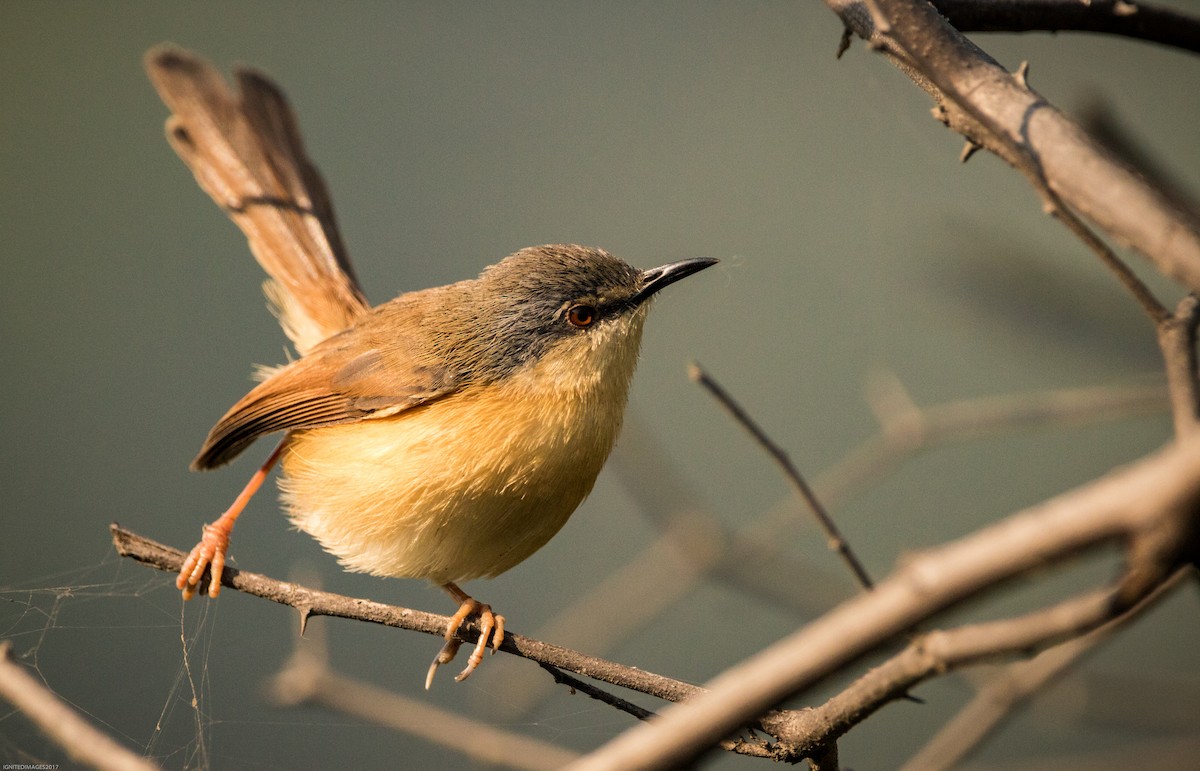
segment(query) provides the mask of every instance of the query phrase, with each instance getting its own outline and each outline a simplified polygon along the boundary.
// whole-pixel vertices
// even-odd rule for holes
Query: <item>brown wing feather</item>
[[[373,349],[348,359],[342,350],[324,356],[313,354],[290,364],[252,390],[228,411],[211,430],[192,466],[194,470],[212,469],[228,463],[261,436],[280,431],[314,428],[393,415],[453,392],[460,387],[460,382],[446,370],[436,367],[417,368],[398,363],[396,369],[388,371],[384,353]]]
[[[196,177],[201,187],[224,209],[246,235],[254,256],[273,280],[267,288],[285,330],[302,354],[329,336],[349,327],[369,309],[352,271],[338,231],[326,187],[305,152],[294,117],[282,93],[263,75],[247,71],[237,73],[240,95],[232,94],[222,76],[207,61],[183,50],[160,46],[149,51],[145,59],[146,69],[158,93],[174,114],[167,121],[168,140]]]
[[[259,437],[273,432],[312,428],[394,415],[459,390],[472,377],[439,357],[428,343],[433,328],[424,322],[424,303],[446,288],[413,293],[373,310],[360,324],[321,343],[306,356],[282,368],[252,390],[227,412],[211,431],[193,465],[193,469],[211,469],[229,462]],[[404,313],[393,312],[403,305]]]

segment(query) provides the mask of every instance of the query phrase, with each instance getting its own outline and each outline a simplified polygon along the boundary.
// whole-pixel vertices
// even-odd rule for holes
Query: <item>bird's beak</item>
[[[643,271],[639,276],[640,288],[632,300],[634,305],[640,304],[668,285],[697,272],[718,263],[718,259],[710,258],[696,258],[671,263]]]

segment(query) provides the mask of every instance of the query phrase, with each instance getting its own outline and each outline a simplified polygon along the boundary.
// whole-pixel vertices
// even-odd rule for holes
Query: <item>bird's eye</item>
[[[568,309],[566,316],[569,323],[573,326],[579,328],[585,328],[594,323],[597,317],[597,311],[595,307],[587,304],[575,305]]]

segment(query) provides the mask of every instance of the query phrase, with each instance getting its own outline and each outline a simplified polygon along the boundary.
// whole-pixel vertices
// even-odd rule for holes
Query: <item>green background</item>
[[[182,548],[226,505],[269,448],[257,447],[224,472],[191,475],[186,467],[211,423],[248,388],[251,364],[283,361],[283,337],[262,303],[259,272],[238,232],[200,190],[161,137],[166,113],[140,69],[144,50],[170,40],[219,64],[250,63],[275,77],[292,99],[310,151],[330,185],[342,230],[368,297],[377,303],[404,291],[460,280],[525,245],[567,241],[603,246],[642,268],[694,256],[720,257],[721,265],[664,292],[651,317],[630,404],[630,433],[584,505],[556,540],[509,574],[465,587],[506,614],[512,629],[531,634],[657,537],[645,478],[681,479],[688,496],[733,529],[780,505],[799,509],[769,459],[685,376],[687,362],[698,359],[737,396],[808,474],[828,468],[876,428],[863,388],[879,369],[892,370],[920,404],[1036,389],[1153,382],[1159,365],[1152,326],[1092,256],[1048,216],[1021,176],[985,154],[959,165],[960,139],[930,118],[928,97],[861,44],[836,61],[840,22],[819,3],[10,3],[0,5],[0,604],[0,633],[48,685],[122,741],[176,768],[414,767],[470,765],[453,751],[315,708],[280,710],[261,701],[262,684],[290,655],[297,626],[295,612],[232,592],[182,608],[167,576],[116,558],[107,539],[110,520]],[[1170,420],[1160,414],[1067,429],[1021,432],[930,451],[834,511],[870,571],[881,577],[906,553],[953,538],[1136,458],[1170,440]],[[1184,590],[1085,664],[1086,678],[1057,687],[989,742],[982,760],[1016,763],[1031,753],[1125,750],[1144,740],[1196,737],[1198,595]],[[1010,70],[1029,59],[1031,85],[1068,112],[1102,98],[1144,147],[1197,189],[1200,59],[1118,39],[1065,34],[977,37]],[[514,708],[515,695],[549,680],[534,664],[499,655],[461,686],[444,676],[427,695],[420,688],[436,639],[362,624],[321,619],[338,671],[580,752],[599,745],[629,725],[628,717],[561,689],[528,714]],[[614,649],[587,651],[689,681],[702,682],[807,620],[711,579]],[[443,613],[449,599],[420,583],[348,576],[307,537],[290,531],[270,491],[256,498],[233,539],[236,565],[283,578],[302,568],[328,589]],[[892,767],[919,746],[970,692],[963,680],[951,679],[917,689],[927,705],[892,704],[841,741],[842,762],[860,769]],[[814,528],[803,520],[770,536],[814,572],[778,579],[806,590],[813,608],[831,607],[855,589]],[[1128,714],[1163,708],[1184,726],[1171,731],[1094,718],[1072,698],[1087,680],[1137,683],[1119,691]],[[1026,608],[1112,574],[1112,554],[953,618],[958,620]],[[0,708],[0,761],[64,763],[64,758],[20,717]],[[762,761],[722,758],[721,765],[749,768]],[[1180,290],[1155,281],[1170,303]],[[834,683],[796,703],[815,703]]]

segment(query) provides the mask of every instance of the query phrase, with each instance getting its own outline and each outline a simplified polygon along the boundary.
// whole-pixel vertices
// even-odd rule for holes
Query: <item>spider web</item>
[[[185,615],[180,608],[180,601],[161,576],[133,569],[113,557],[99,564],[0,587],[0,638],[11,643],[10,657],[25,666],[53,693],[126,747],[153,758],[167,767],[207,768],[212,765],[207,746],[212,720],[205,708],[209,694],[208,661],[218,614],[215,605],[205,605]],[[0,755],[6,762],[55,765],[67,760],[64,750],[42,735],[19,711],[5,703],[0,714]],[[143,645],[172,653],[173,663],[150,665]],[[154,698],[147,696],[147,679],[163,686]]]
[[[0,587],[0,640],[11,643],[10,655],[56,695],[120,744],[168,768],[295,768],[298,762],[285,760],[289,753],[320,758],[303,744],[308,739],[336,757],[345,757],[346,747],[401,748],[410,761],[425,757],[440,767],[471,764],[467,758],[450,749],[326,708],[272,708],[265,686],[288,659],[295,644],[295,611],[229,592],[218,601],[182,602],[170,576],[113,556],[97,564]],[[581,696],[530,715],[510,714],[505,695],[478,674],[464,688],[444,678],[430,695],[414,688],[410,694],[454,712],[487,712],[484,723],[549,742],[585,747],[597,745],[630,725],[628,718]],[[429,638],[351,622],[336,622],[337,634],[355,637],[333,652],[341,667],[363,682],[372,682],[381,669],[354,665],[377,659],[385,670],[380,679],[419,680],[437,644]],[[7,702],[0,701],[0,758],[4,763],[73,767],[71,757]],[[308,636],[323,646],[328,618],[311,621]],[[239,667],[250,661],[251,676]]]

